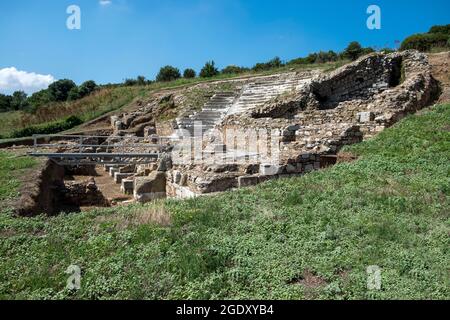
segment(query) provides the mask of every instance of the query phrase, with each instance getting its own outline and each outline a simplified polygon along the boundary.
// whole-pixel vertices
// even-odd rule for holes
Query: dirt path
[[[442,93],[439,99],[438,103],[450,103],[450,52],[442,52],[444,53],[428,54],[430,64],[432,65],[432,69],[433,75],[436,79],[440,81],[442,86]]]

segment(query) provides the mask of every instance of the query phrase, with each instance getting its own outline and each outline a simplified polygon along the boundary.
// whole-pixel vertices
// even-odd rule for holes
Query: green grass
[[[3,152],[0,152],[0,202],[11,198],[18,195],[18,188],[20,184],[19,180],[17,179],[20,174],[24,172],[24,169],[32,168],[35,164],[35,160],[28,157],[21,157],[11,154]]]
[[[125,207],[51,217],[14,218],[7,210],[0,214],[0,298],[105,299],[165,299],[169,298],[208,299],[230,298],[283,299],[450,299],[449,279],[450,175],[450,105],[434,107],[423,115],[411,116],[369,141],[346,149],[360,157],[356,162],[339,164],[331,168],[296,178],[272,181],[252,188],[229,192],[216,196],[183,201],[168,201],[142,206]],[[64,272],[71,263],[78,265],[83,269],[81,290],[73,293],[65,288],[67,276]],[[367,290],[366,268],[374,264],[381,268],[382,288],[378,291]],[[155,211],[155,207],[163,207],[173,222],[167,228],[142,219]],[[321,278],[323,285],[316,288],[306,288],[297,281],[306,271]]]

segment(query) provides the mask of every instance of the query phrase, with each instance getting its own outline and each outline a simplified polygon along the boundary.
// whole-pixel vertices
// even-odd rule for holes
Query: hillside
[[[448,266],[450,261],[449,242],[450,183],[448,161],[450,157],[450,104],[433,107],[419,115],[412,115],[368,141],[346,148],[342,158],[358,157],[357,161],[340,163],[330,168],[294,178],[273,180],[257,186],[224,193],[220,195],[181,201],[168,200],[146,205],[100,209],[85,213],[23,219],[14,218],[7,209],[0,214],[0,280],[0,298],[32,299],[41,298],[92,298],[156,299],[178,298],[205,299],[233,298],[286,299],[449,299]],[[19,186],[18,173],[34,164],[25,158],[18,158],[2,153],[0,159],[0,184],[11,186],[0,190],[0,201],[13,198]],[[65,289],[67,267],[73,263],[82,267],[82,289],[75,293]],[[380,291],[368,291],[366,268],[374,264],[381,268],[382,284]]]
[[[249,71],[238,74],[220,74],[216,76],[208,78],[179,79],[167,82],[154,82],[148,85],[140,86],[128,86],[104,87],[99,89],[92,94],[79,100],[63,102],[54,102],[41,106],[35,112],[19,111],[0,112],[0,139],[14,138],[14,133],[25,128],[34,127],[45,127],[56,122],[60,122],[70,116],[76,116],[84,123],[88,123],[106,114],[135,108],[144,101],[150,99],[154,94],[158,95],[167,90],[175,90],[193,86],[204,83],[206,87],[212,83],[230,80],[243,79],[250,77],[274,74],[291,71],[308,70],[318,69],[321,70],[333,70],[348,61],[345,60],[336,62],[285,66],[264,71]]]

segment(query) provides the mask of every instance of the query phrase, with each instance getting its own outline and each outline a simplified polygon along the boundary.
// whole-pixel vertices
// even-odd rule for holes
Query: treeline
[[[94,81],[90,80],[85,82],[78,86],[71,80],[67,79],[64,79],[51,83],[48,88],[34,93],[29,97],[24,91],[17,91],[10,95],[0,94],[0,112],[23,110],[33,112],[39,107],[48,103],[53,102],[74,101],[82,98],[94,92],[98,87]]]
[[[303,58],[299,58],[284,62],[278,56],[269,61],[256,63],[253,67],[249,68],[234,65],[230,65],[219,71],[216,67],[214,61],[208,61],[201,70],[198,75],[201,78],[208,78],[216,76],[220,74],[238,74],[248,72],[258,72],[267,71],[291,65],[302,65],[319,63],[336,62],[340,60],[355,60],[361,56],[375,51],[373,50],[375,49],[362,47],[358,42],[351,42],[343,52],[337,53],[333,51],[313,53]],[[178,68],[169,65],[161,68],[155,80],[161,82],[173,81],[182,77],[188,79],[197,77],[196,71],[190,68],[184,70],[183,75]]]
[[[450,48],[450,24],[446,25],[434,26],[426,33],[412,35],[404,40],[401,45],[401,50],[414,49],[421,51],[429,51],[435,48]]]

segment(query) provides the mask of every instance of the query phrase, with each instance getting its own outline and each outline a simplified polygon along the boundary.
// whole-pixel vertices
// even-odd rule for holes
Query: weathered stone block
[[[148,177],[139,177],[135,178],[134,183],[134,197],[136,201],[143,203],[157,199],[164,198],[166,197],[166,173],[164,172],[156,171],[151,173]]]
[[[110,167],[109,171],[109,175],[112,177],[114,177],[115,173],[118,172],[119,172],[119,168],[117,167]]]
[[[361,112],[357,114],[357,119],[360,123],[364,123],[372,121],[375,119],[375,116],[373,112]]]
[[[239,177],[238,178],[238,187],[240,188],[244,187],[251,186],[258,184],[259,182],[258,176],[241,176]]]
[[[121,183],[123,179],[128,178],[134,175],[132,174],[134,173],[124,173],[116,172],[114,175],[114,179],[115,183],[119,184]]]
[[[126,194],[133,194],[134,184],[134,180],[132,179],[123,179],[121,183],[121,191]]]
[[[259,173],[262,175],[266,176],[267,175],[275,175],[279,174],[282,170],[282,169],[279,165],[267,164],[261,164],[260,167]]]

